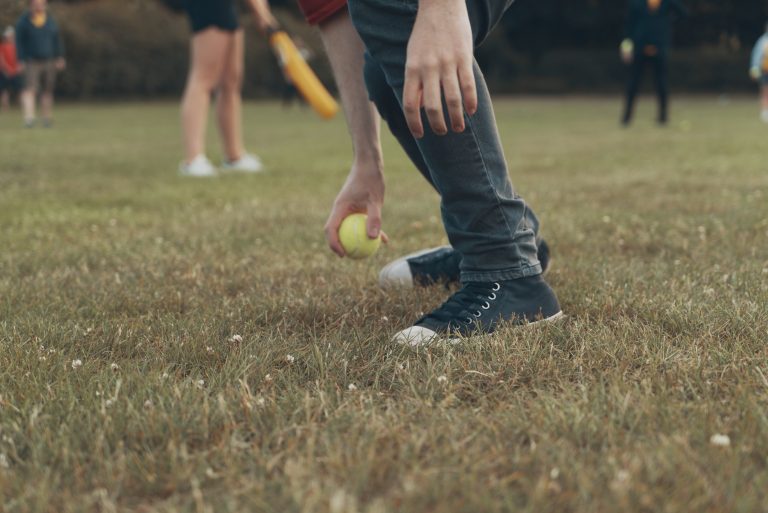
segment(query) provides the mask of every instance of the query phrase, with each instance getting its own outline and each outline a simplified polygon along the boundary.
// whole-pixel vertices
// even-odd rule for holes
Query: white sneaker
[[[761,118],[764,123],[768,123],[768,109],[764,109],[761,114]]]
[[[218,175],[216,169],[207,157],[201,154],[188,163],[182,162],[179,167],[179,174],[183,176],[192,177],[214,177]]]
[[[253,173],[258,173],[264,171],[264,166],[260,158],[254,154],[245,153],[240,159],[230,162],[225,162],[221,165],[223,170],[232,172]]]

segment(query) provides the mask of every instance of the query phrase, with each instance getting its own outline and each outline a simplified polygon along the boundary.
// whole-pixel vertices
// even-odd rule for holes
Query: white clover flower
[[[153,402],[149,399],[147,399],[144,403],[144,405],[143,405],[145,409],[151,409],[153,406]]]
[[[389,320],[390,319],[386,316],[382,316],[381,319],[382,322],[388,322]]]
[[[230,338],[230,342],[235,343],[242,343],[243,339],[242,335],[236,334]]]
[[[83,363],[82,360],[78,359],[74,359],[71,363],[71,366],[73,370],[76,370],[81,367]]]
[[[201,389],[203,389],[205,385],[205,381],[202,379],[201,379],[196,382],[196,386]]]
[[[39,356],[38,359],[41,362],[43,362],[47,360],[46,356]]]
[[[437,382],[440,384],[445,384],[449,381],[448,380],[447,376],[443,375],[442,375],[438,377],[437,378]]]
[[[0,468],[3,468],[8,469],[10,466],[9,462],[5,453],[0,453]]]
[[[560,477],[560,472],[559,468],[555,467],[551,469],[550,474],[550,478],[554,480],[558,479],[559,475]]]
[[[119,369],[119,365],[115,363],[112,363],[110,366],[110,367],[113,372],[117,372]]]
[[[257,406],[261,407],[265,406],[266,402],[264,398],[262,397],[258,397],[255,402]]]
[[[264,377],[264,381],[268,383],[272,382],[273,380],[271,374],[266,374]]]
[[[100,397],[101,396],[101,392],[100,391],[96,391],[95,394],[96,397]]]
[[[107,399],[105,402],[105,407],[109,408],[114,404],[114,400],[112,399]]]
[[[169,374],[167,372],[163,372],[161,376],[162,379],[164,380],[169,378]]]
[[[285,358],[288,363],[294,363],[295,359],[294,355],[288,354]]]
[[[729,436],[724,434],[713,434],[710,439],[710,444],[721,447],[727,447],[731,445],[731,441]]]
[[[357,386],[353,383],[350,383],[348,386],[348,390],[351,391],[355,391],[357,390]]]
[[[206,346],[206,351],[208,354],[212,354],[214,353],[214,349],[210,346]]]

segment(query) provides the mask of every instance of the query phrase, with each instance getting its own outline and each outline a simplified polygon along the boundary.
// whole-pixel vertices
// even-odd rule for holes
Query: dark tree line
[[[554,93],[568,92],[616,92],[622,87],[625,71],[618,58],[618,45],[623,37],[626,0],[516,0],[501,23],[478,53],[478,59],[485,70],[493,90],[499,92]],[[186,19],[176,11],[184,0],[50,0],[53,10],[60,19],[70,58],[69,70],[61,77],[62,94],[73,97],[140,96],[177,95],[183,86],[187,65],[188,29]],[[691,11],[690,17],[677,24],[671,74],[673,86],[679,90],[710,92],[748,91],[753,87],[747,76],[748,54],[754,41],[764,30],[768,14],[768,0],[682,0]],[[256,31],[249,31],[247,93],[250,97],[268,95],[280,88],[281,77],[265,44]],[[278,16],[292,32],[299,33],[322,56],[322,47],[316,33],[304,24],[295,0],[270,0]],[[12,23],[23,9],[27,0],[0,0],[0,24]],[[333,83],[328,64],[321,58],[312,63],[321,77],[329,85]]]

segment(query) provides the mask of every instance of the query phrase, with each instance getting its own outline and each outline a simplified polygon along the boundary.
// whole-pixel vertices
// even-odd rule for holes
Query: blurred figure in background
[[[4,111],[8,109],[10,104],[10,93],[19,94],[23,85],[18,63],[15,42],[15,30],[12,26],[8,26],[4,31],[0,43],[0,110]]]
[[[760,84],[761,104],[761,119],[768,124],[768,24],[767,24],[765,33],[757,42],[753,50],[752,55],[750,73],[751,77]]]
[[[29,8],[19,19],[16,26],[16,41],[18,58],[24,78],[24,89],[21,96],[25,127],[33,127],[36,121],[36,101],[39,93],[44,126],[51,126],[56,74],[65,68],[64,50],[57,23],[48,12],[46,0],[29,0]]]
[[[238,23],[238,15],[235,0],[185,0],[185,7],[190,19],[193,34],[191,44],[191,66],[183,99],[181,115],[185,145],[185,158],[178,171],[184,176],[201,177],[216,176],[217,170],[205,154],[205,136],[208,113],[212,95],[216,93],[218,123],[226,160],[223,165],[225,170],[255,173],[263,170],[263,164],[257,156],[247,153],[244,148],[241,123],[241,93],[244,64],[244,34]],[[258,28],[264,33],[277,24],[265,0],[248,0]]]
[[[629,0],[629,9],[624,40],[621,45],[622,60],[630,67],[630,76],[626,91],[626,99],[622,122],[625,127],[631,123],[636,98],[646,65],[651,65],[654,71],[659,110],[657,120],[661,126],[668,122],[668,55],[671,42],[672,24],[674,20],[687,16],[687,11],[679,0]]]

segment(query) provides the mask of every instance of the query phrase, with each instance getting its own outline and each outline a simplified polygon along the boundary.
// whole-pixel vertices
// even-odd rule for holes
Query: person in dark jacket
[[[30,127],[34,126],[36,119],[36,100],[39,93],[44,125],[49,127],[52,122],[52,112],[56,74],[65,68],[64,49],[57,24],[48,12],[46,0],[29,0],[29,8],[19,19],[16,26],[16,39],[18,58],[24,77],[25,85],[22,98],[25,126]]]
[[[621,46],[621,53],[624,61],[630,68],[630,74],[626,92],[626,101],[622,121],[626,127],[631,122],[636,98],[645,68],[650,65],[654,70],[656,89],[659,107],[657,120],[659,124],[666,124],[668,120],[668,56],[672,38],[672,26],[674,21],[687,16],[687,10],[679,0],[629,0],[629,9],[624,40]]]

